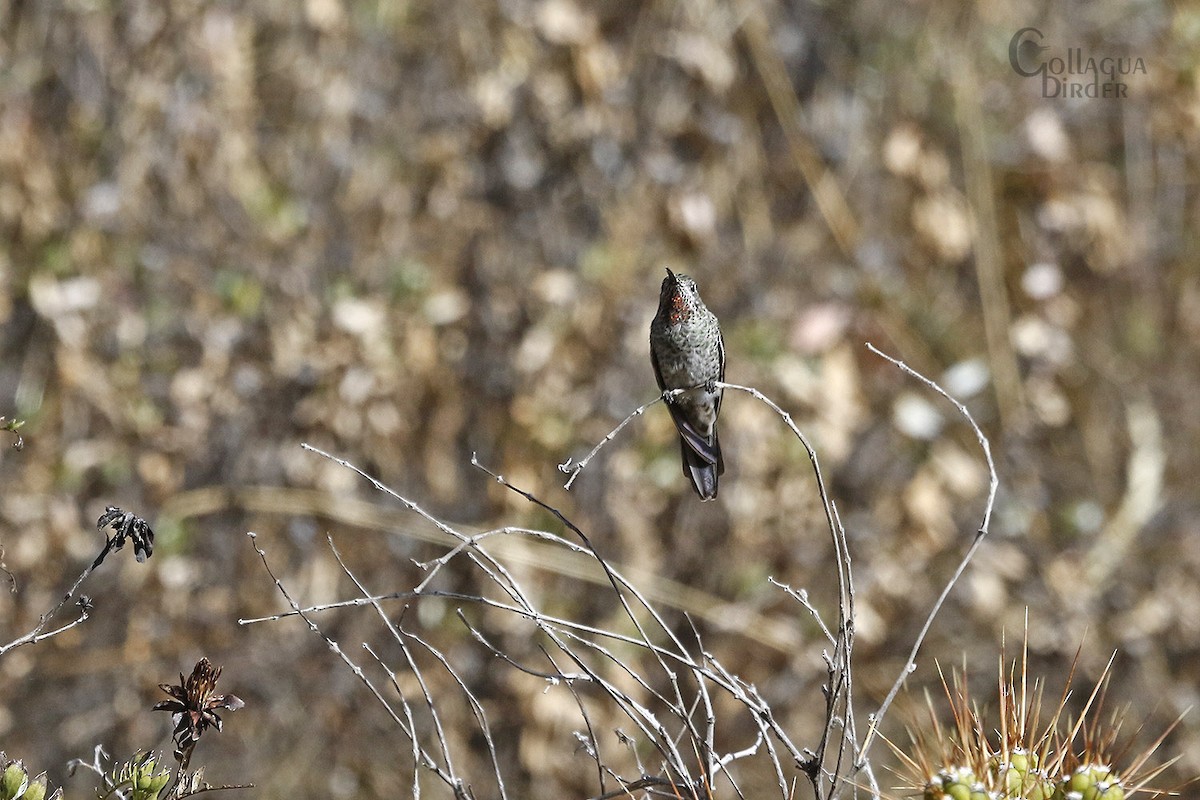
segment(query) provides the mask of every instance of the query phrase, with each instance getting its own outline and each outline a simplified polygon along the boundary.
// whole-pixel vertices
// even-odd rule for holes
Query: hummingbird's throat
[[[688,320],[691,315],[691,309],[686,301],[682,292],[677,291],[672,295],[669,316],[670,325],[678,325]]]

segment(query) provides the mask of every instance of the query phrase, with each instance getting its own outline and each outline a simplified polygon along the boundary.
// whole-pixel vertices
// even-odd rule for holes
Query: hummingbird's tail
[[[702,501],[712,500],[716,498],[718,489],[718,478],[724,471],[723,459],[718,439],[714,430],[711,448],[708,453],[702,455],[694,449],[681,437],[680,441],[684,475],[688,477]]]

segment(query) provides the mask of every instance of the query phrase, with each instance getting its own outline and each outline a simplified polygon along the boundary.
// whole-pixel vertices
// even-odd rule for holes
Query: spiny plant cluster
[[[159,800],[173,776],[172,770],[168,768],[161,768],[159,761],[153,753],[139,753],[128,761],[116,765],[103,777],[104,791],[97,791],[97,798],[122,797],[132,800]]]
[[[0,750],[0,800],[44,800],[47,796],[47,780],[45,771],[34,777],[30,776],[29,771],[20,760],[9,760],[4,752]],[[59,789],[50,795],[51,800],[60,799],[63,792]]]
[[[941,672],[942,687],[950,706],[952,725],[942,725],[933,699],[926,692],[925,701],[930,721],[928,728],[909,728],[910,749],[891,744],[904,766],[906,797],[920,796],[924,800],[1124,800],[1132,796],[1161,797],[1175,792],[1150,787],[1150,783],[1177,759],[1152,766],[1152,756],[1179,720],[1173,723],[1145,749],[1131,756],[1131,742],[1118,745],[1125,712],[1104,713],[1104,701],[1113,661],[1109,661],[1078,716],[1069,715],[1066,710],[1075,669],[1073,665],[1059,701],[1043,723],[1043,682],[1039,678],[1029,684],[1027,654],[1023,654],[1019,669],[1014,661],[1006,674],[1002,655],[998,677],[998,727],[971,697],[964,672],[953,671],[949,682]]]

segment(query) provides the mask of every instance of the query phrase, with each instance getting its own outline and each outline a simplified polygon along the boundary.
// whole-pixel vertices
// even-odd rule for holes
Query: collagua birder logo
[[[1055,48],[1043,42],[1044,36],[1038,28],[1026,27],[1015,32],[1009,43],[1009,60],[1014,72],[1025,78],[1040,77],[1041,93],[1043,98],[1084,99],[1123,99],[1128,97],[1128,84],[1122,79],[1133,74],[1146,74],[1146,67],[1142,57],[1094,55],[1080,47]]]

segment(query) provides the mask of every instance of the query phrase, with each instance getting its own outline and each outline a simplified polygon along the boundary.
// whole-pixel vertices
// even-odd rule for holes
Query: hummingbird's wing
[[[725,377],[726,354],[723,336],[718,327],[718,341],[719,361],[720,367],[717,382],[725,382]],[[714,413],[714,417],[719,416],[720,408],[723,396],[723,390],[717,389],[716,394]],[[714,425],[714,437],[715,435],[715,423]]]
[[[676,403],[667,401],[667,406],[679,434],[688,447],[709,464],[715,465],[721,460],[720,451],[716,448],[715,441],[711,443],[693,427],[683,414],[680,408]],[[657,383],[661,391],[666,391],[657,356],[651,347],[651,360]],[[724,351],[722,342],[721,348],[722,356],[720,378],[724,378]],[[718,393],[716,402],[719,410],[720,396]]]
[[[717,432],[716,422],[714,421],[712,436],[712,449],[715,455],[715,465],[717,475],[723,474],[724,470],[723,458]],[[723,336],[718,328],[718,343],[720,368],[718,377],[718,381],[723,383],[725,379],[726,354]],[[714,407],[714,419],[718,418],[723,397],[723,389],[717,389]]]
[[[656,382],[661,392],[666,390],[662,376],[661,371],[656,352],[651,345],[650,352],[652,366],[656,380]]]

